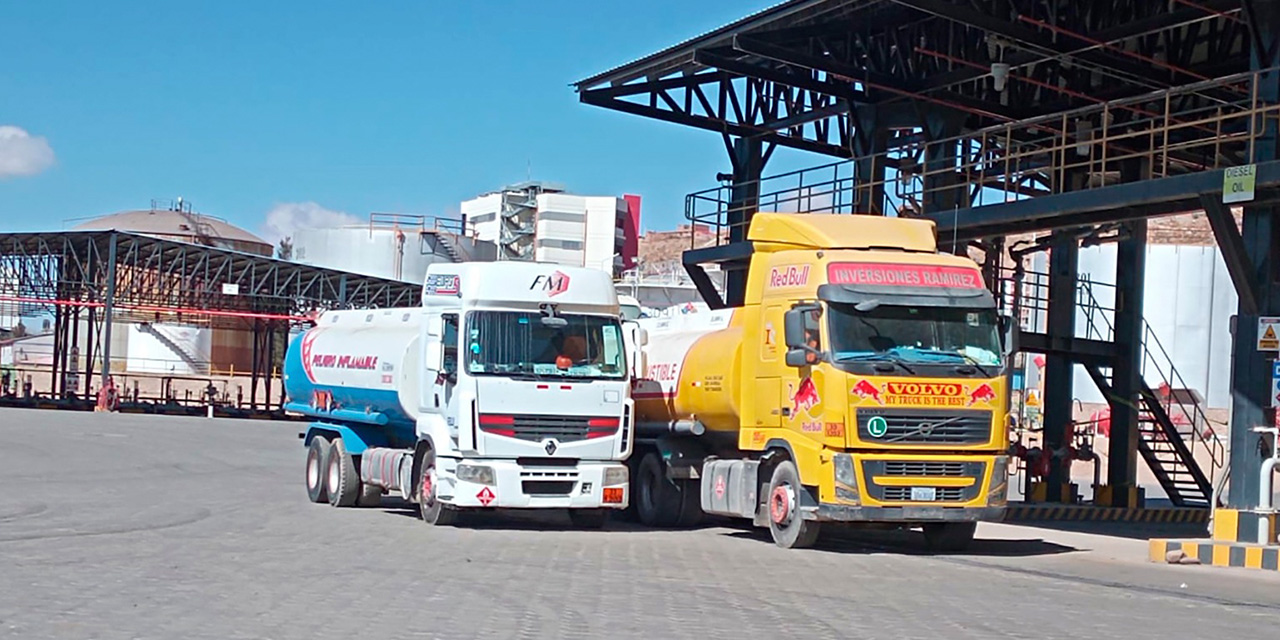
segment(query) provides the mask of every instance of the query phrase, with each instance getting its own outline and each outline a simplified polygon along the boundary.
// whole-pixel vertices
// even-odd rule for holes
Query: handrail
[[[1260,69],[1025,120],[997,125],[947,139],[931,140],[921,131],[904,131],[891,134],[888,151],[774,175],[736,185],[754,196],[735,201],[735,190],[728,183],[686,195],[686,219],[721,230],[743,224],[758,211],[898,214],[906,216],[1000,203],[1073,190],[1100,188],[1131,180],[1216,170],[1249,162],[1256,139],[1266,131],[1266,124],[1280,114],[1280,106],[1255,99],[1258,85],[1276,69]],[[1137,158],[1150,168],[1150,176],[1129,176],[1120,169]],[[1088,173],[1089,179],[1078,185],[1067,179],[1072,172]],[[1207,88],[1215,88],[1225,98],[1205,98]]]

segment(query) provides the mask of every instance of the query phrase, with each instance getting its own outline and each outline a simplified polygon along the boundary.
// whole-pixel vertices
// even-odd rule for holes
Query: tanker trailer
[[[289,346],[285,364],[286,409],[315,419],[302,437],[308,449],[306,474],[309,499],[337,506],[371,503],[388,491],[417,504],[422,518],[430,524],[450,524],[467,511],[508,508],[567,508],[575,524],[600,527],[611,510],[628,507],[628,473],[623,461],[631,454],[633,435],[627,347],[615,292],[607,274],[596,270],[527,263],[468,263],[430,265],[420,308],[328,312]]]
[[[778,546],[801,547],[814,544],[823,521],[923,529],[927,543],[936,550],[961,550],[972,540],[978,521],[1002,519],[1006,503],[1008,468],[1008,359],[1012,322],[1001,317],[975,263],[965,258],[937,253],[933,222],[872,216],[755,214],[747,236],[753,246],[742,307],[641,321],[647,338],[633,394],[637,404],[637,450],[631,461],[636,515],[648,525],[689,525],[705,513],[750,519],[757,526],[768,527]]]

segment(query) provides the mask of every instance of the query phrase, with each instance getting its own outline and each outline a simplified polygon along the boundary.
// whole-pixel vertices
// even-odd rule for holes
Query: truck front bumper
[[[996,522],[1003,520],[1006,510],[1006,506],[974,507],[907,506],[896,507],[890,506],[854,506],[823,503],[815,509],[803,510],[803,517],[808,520],[850,522],[872,521],[889,523],[898,522],[908,523],[989,521]]]
[[[629,486],[628,469],[624,464],[610,462],[604,463],[580,462],[575,466],[523,466],[511,460],[462,459],[458,464],[488,467],[493,470],[493,483],[482,483],[455,479],[453,499],[447,502],[458,507],[471,508],[503,508],[518,509],[559,508],[582,509],[602,508],[625,509],[629,503]]]

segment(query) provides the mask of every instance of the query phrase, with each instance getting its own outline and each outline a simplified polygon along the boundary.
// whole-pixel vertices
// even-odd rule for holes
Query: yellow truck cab
[[[804,547],[816,541],[821,521],[858,522],[922,527],[929,545],[939,550],[960,550],[972,539],[977,521],[1002,519],[1007,492],[1008,392],[1002,318],[976,264],[967,258],[937,253],[934,224],[928,221],[856,215],[756,214],[747,237],[753,243],[744,306],[707,315],[702,331],[691,320],[658,322],[647,328],[646,373],[634,390],[638,426],[651,433],[666,422],[665,433],[700,439],[706,454],[684,478],[697,478],[702,512],[747,518],[770,528],[775,542],[784,547]],[[659,442],[654,445],[665,459],[691,460],[689,446]]]

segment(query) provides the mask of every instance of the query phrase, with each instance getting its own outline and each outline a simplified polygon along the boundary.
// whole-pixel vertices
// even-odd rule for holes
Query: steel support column
[[[116,292],[118,236],[115,232],[110,234],[105,279],[105,287],[106,291],[103,310],[102,367],[102,386],[105,387],[111,374],[111,351],[112,327],[114,320],[113,312]]]
[[[1049,299],[1048,304],[1047,335],[1055,353],[1062,353],[1068,350],[1075,333],[1076,297],[1079,245],[1073,233],[1057,233],[1050,251]],[[1047,355],[1046,360],[1044,406],[1044,446],[1051,452],[1062,450],[1072,442],[1073,374],[1074,362],[1064,355]],[[1055,457],[1046,481],[1046,502],[1061,502],[1068,498],[1067,489],[1071,479],[1062,472],[1062,466]]]
[[[926,145],[924,167],[923,213],[946,216],[948,212],[955,213],[961,208],[967,209],[970,205],[968,185],[964,183],[962,175],[956,172],[960,151],[959,144],[953,138],[961,132],[963,119],[952,113],[939,113],[935,111],[928,114],[925,119],[931,142]],[[962,255],[967,252],[967,243],[960,244],[954,232],[940,235],[938,241],[939,249]],[[954,229],[954,218],[950,226]]]
[[[888,147],[888,128],[881,126],[882,120],[879,107],[859,107],[857,114],[857,130],[853,138],[853,149],[855,157],[855,171],[857,207],[854,211],[882,215],[886,214],[885,179],[885,159],[883,155]]]
[[[1276,354],[1260,352],[1256,349],[1257,315],[1250,313],[1242,303],[1239,308],[1233,343],[1231,438],[1231,479],[1227,502],[1232,509],[1247,510],[1257,508],[1260,498],[1258,476],[1263,458],[1270,454],[1269,445],[1253,428],[1274,425],[1274,412],[1270,409],[1271,363]],[[1242,236],[1245,251],[1252,262],[1252,278],[1260,298],[1258,306],[1262,315],[1280,315],[1280,293],[1277,288],[1280,272],[1280,223],[1275,205],[1254,205],[1244,207]],[[1277,44],[1280,40],[1280,0],[1253,0],[1245,4],[1250,23],[1253,68],[1257,70],[1275,67],[1280,61]],[[1254,143],[1254,163],[1280,159],[1277,146],[1277,122],[1268,118],[1253,124],[1262,128]],[[1256,93],[1259,105],[1280,103],[1280,75],[1273,71],[1260,76]],[[1251,530],[1245,518],[1241,518],[1241,531]]]
[[[1115,396],[1110,399],[1110,435],[1108,449],[1107,483],[1110,493],[1110,507],[1138,507],[1137,458],[1139,414],[1137,404],[1141,378],[1144,327],[1143,310],[1147,224],[1146,219],[1128,222],[1128,234],[1117,245],[1115,324],[1114,338],[1115,352],[1112,371],[1112,383]]]
[[[758,211],[760,182],[765,162],[762,143],[759,139],[739,137],[733,142],[732,153],[733,177],[727,223],[729,227],[729,243],[747,242],[747,235],[751,218]],[[729,307],[742,306],[745,296],[747,271],[743,269],[728,269],[725,275],[725,302]]]

